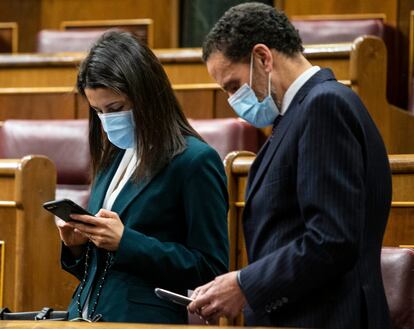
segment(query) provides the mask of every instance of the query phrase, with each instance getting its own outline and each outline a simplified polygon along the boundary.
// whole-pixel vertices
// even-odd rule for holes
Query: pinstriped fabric
[[[247,298],[249,306],[245,313],[247,325],[292,326],[315,328],[390,328],[387,305],[382,284],[379,260],[381,244],[390,206],[391,194],[390,172],[385,149],[379,133],[364,106],[353,92],[335,81],[330,70],[321,70],[308,81],[295,96],[289,109],[280,123],[262,156],[258,157],[252,169],[244,213],[244,230],[250,265],[241,271],[242,288]]]

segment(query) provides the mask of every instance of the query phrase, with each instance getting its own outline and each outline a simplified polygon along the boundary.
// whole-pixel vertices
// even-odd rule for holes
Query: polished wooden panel
[[[54,199],[56,182],[56,169],[50,160],[42,156],[27,156],[20,160],[0,160],[0,219],[0,240],[5,242],[4,285],[3,304],[14,311],[21,311],[39,309],[47,305],[56,309],[63,309],[67,307],[75,286],[76,282],[70,275],[60,269],[60,238],[54,223],[54,217],[43,209],[42,203]]]
[[[395,24],[397,17],[397,1],[381,0],[358,0],[350,2],[346,0],[327,1],[323,0],[304,1],[296,0],[284,0],[276,6],[284,11],[290,17],[298,15],[327,15],[350,14],[359,14],[364,15],[368,13],[374,13],[385,14],[389,21]]]
[[[85,57],[85,53],[65,53],[63,54],[40,54],[0,55],[0,87],[8,88],[19,87],[61,87],[65,86],[69,87],[73,87],[75,83],[78,67],[81,61]],[[181,49],[153,49],[154,52],[161,62],[172,84],[207,83],[213,83],[214,81],[208,74],[206,67],[201,58],[201,49],[197,48],[183,48]],[[318,65],[332,67],[338,79],[345,80],[349,78],[349,53],[353,44],[331,44],[329,45],[307,45],[305,51],[305,56],[309,58],[314,65]]]
[[[62,21],[77,20],[93,20],[124,19],[151,18],[154,23],[154,47],[159,48],[175,47],[179,45],[175,43],[177,37],[172,34],[177,32],[173,27],[173,23],[177,23],[178,7],[176,0],[159,0],[155,1],[151,0],[142,0],[138,1],[132,0],[120,0],[114,1],[90,0],[86,1],[80,0],[63,1],[61,0],[42,0],[41,15],[41,29],[57,29]]]
[[[89,106],[85,98],[74,92],[73,88],[63,87],[61,88],[43,87],[37,88],[0,88],[0,120],[15,119],[81,119],[89,117]],[[186,84],[172,85],[178,100],[187,118],[202,119],[224,117],[233,117],[236,115],[227,102],[227,94],[215,83],[209,84]]]
[[[0,120],[13,119],[72,119],[76,117],[76,97],[71,88],[10,88],[0,89]]]
[[[414,154],[401,154],[399,155],[389,155],[390,163],[392,174],[393,198],[391,210],[384,238],[383,244],[387,246],[414,245]]]
[[[178,100],[181,105],[185,115],[189,118],[196,119],[205,119],[236,116],[227,102],[224,103],[223,99],[227,99],[227,95],[215,82],[210,84],[183,84],[173,85],[174,91]],[[232,115],[224,116],[225,112]]]
[[[4,241],[0,241],[0,307],[4,307],[3,304],[4,282],[4,278],[5,250],[5,245]]]
[[[384,43],[377,38],[373,37],[361,38],[355,40],[350,56],[350,78],[353,90],[359,95],[366,106],[380,131],[386,145],[388,153],[395,154],[414,153],[414,115],[388,103],[385,92],[386,88],[386,52]]]
[[[17,53],[18,49],[18,27],[17,23],[13,22],[1,23],[0,21],[0,52],[3,53]]]
[[[40,30],[47,29],[58,29],[61,22],[71,20],[95,20],[151,18],[154,23],[154,47],[159,48],[178,47],[178,28],[179,0],[119,0],[115,1],[107,0],[90,0],[86,1],[80,0],[2,0],[0,3],[0,21],[6,22],[11,21],[17,22],[21,31],[19,39],[19,51],[26,52],[34,52],[36,48],[36,35]]]
[[[413,111],[414,109],[414,94],[413,85],[414,63],[414,11],[410,11],[409,30],[409,45],[408,66],[408,84],[407,89],[408,95],[411,99],[411,102],[409,99],[409,110]]]
[[[147,45],[151,48],[154,46],[153,29],[153,19],[144,18],[142,19],[131,19],[105,20],[65,21],[61,22],[60,27],[63,30],[74,30],[78,31],[85,30],[107,30],[113,28],[118,28],[126,30],[131,32],[135,34]]]
[[[36,36],[37,31],[41,29],[40,25],[41,17],[41,0],[2,0],[0,3],[0,21],[5,22],[9,22],[11,21],[16,22],[19,28],[18,47],[18,52],[35,52]]]
[[[393,204],[391,209],[390,214],[384,236],[383,241],[383,246],[392,246],[397,247],[401,245],[410,245],[414,244],[414,201],[409,205],[403,205]]]

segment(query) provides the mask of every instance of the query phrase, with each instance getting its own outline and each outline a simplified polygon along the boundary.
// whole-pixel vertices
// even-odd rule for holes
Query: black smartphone
[[[44,208],[65,221],[70,221],[77,222],[74,220],[69,216],[72,214],[83,214],[87,215],[94,216],[85,209],[77,204],[71,200],[67,199],[62,199],[60,200],[56,200],[45,202],[43,205]]]
[[[194,300],[190,298],[167,290],[158,288],[155,288],[154,292],[159,298],[170,301],[177,304],[184,306],[186,306],[191,303]]]

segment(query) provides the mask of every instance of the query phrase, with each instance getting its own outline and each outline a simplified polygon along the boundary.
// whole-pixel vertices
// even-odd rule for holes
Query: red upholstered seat
[[[56,199],[69,198],[85,207],[89,196],[90,170],[90,160],[88,140],[88,120],[6,120],[0,128],[0,158],[20,158],[29,154],[42,154],[48,157],[55,163],[57,170],[57,184]],[[245,150],[257,152],[264,140],[264,134],[258,129],[239,119],[232,118],[224,119],[190,120],[191,124],[210,145],[217,150],[223,160],[228,153],[237,150]]]
[[[377,36],[383,39],[384,37],[384,21],[380,18],[371,18],[369,19],[307,19],[293,19],[292,23],[298,30],[304,44],[317,44],[330,43],[351,42],[356,38],[363,35],[372,35]]]
[[[69,198],[86,207],[89,195],[90,172],[89,171],[90,161],[88,141],[88,124],[87,120],[6,120],[0,128],[0,158],[20,158],[29,154],[38,154],[45,155],[55,163],[57,170],[57,184],[56,198]]]
[[[389,305],[393,327],[395,329],[405,329],[414,328],[414,249],[407,248],[383,247],[381,257],[381,264],[383,280],[387,299]]]
[[[37,38],[37,52],[42,53],[71,52],[84,52],[89,50],[94,43],[105,31],[101,30],[75,31],[51,30],[43,30],[38,33]]]
[[[264,141],[265,137],[261,130],[257,129],[241,119],[235,118],[225,118],[223,119],[189,119],[190,123],[195,129],[205,140],[211,146],[216,149],[222,159],[231,151],[244,150],[257,153]]]

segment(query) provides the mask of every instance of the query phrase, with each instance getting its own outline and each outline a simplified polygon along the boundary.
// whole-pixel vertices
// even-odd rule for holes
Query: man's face
[[[219,52],[213,52],[210,56],[206,64],[207,65],[207,69],[210,75],[224,90],[230,96],[232,95],[245,83],[249,84],[249,63],[234,63],[229,60]]]
[[[207,69],[210,75],[224,90],[230,97],[245,83],[250,84],[250,63],[236,62],[232,62],[221,53],[217,51],[211,54],[206,64],[207,65]],[[264,72],[260,72],[254,57],[253,58],[253,65],[252,88],[255,92],[259,100],[261,100],[266,96],[267,88],[267,77]]]

